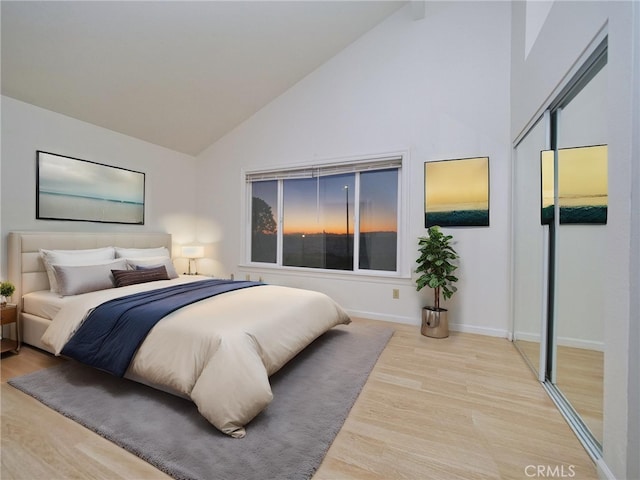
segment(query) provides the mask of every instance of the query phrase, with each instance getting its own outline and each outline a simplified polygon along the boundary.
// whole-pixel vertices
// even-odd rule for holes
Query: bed
[[[334,326],[351,322],[344,310],[324,294],[285,286],[244,284],[229,286],[238,289],[195,301],[166,315],[150,330],[134,353],[131,362],[123,372],[123,376],[192,400],[202,415],[223,433],[238,438],[245,436],[245,426],[272,401],[269,378],[316,338]],[[50,291],[49,277],[41,257],[41,249],[57,251],[113,248],[145,250],[164,249],[171,253],[171,235],[162,233],[110,233],[10,232],[8,239],[9,279],[17,286],[14,295],[21,321],[22,341],[57,355],[73,351],[69,346],[91,319],[87,317],[100,305],[138,296],[156,297],[160,291],[200,289],[209,288],[209,284],[224,284],[222,289],[227,289],[226,282],[195,276],[181,276],[111,288],[77,292],[72,289],[66,297]],[[61,289],[68,288],[66,280]],[[56,266],[58,275],[63,270]],[[68,270],[81,267],[64,267]]]

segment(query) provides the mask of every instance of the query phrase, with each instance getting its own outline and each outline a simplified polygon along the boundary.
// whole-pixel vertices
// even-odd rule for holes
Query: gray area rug
[[[323,335],[271,378],[274,401],[247,426],[247,436],[242,439],[233,439],[219,432],[200,415],[192,402],[70,361],[60,365],[10,380],[10,384],[129,451],[177,479],[227,480],[308,479],[316,471],[359,394],[379,356],[393,333],[390,328],[353,324],[336,327]]]

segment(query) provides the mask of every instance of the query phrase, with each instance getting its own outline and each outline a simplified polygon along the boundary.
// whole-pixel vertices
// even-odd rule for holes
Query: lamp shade
[[[181,246],[181,252],[183,257],[192,259],[196,258],[200,258],[204,257],[204,246]]]

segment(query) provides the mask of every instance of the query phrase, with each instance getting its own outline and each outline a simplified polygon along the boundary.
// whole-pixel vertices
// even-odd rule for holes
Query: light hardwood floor
[[[557,362],[558,366],[557,377],[557,385],[591,431],[598,441],[602,442],[603,436],[603,410],[604,388],[604,353],[599,351],[562,346],[557,350]]]
[[[604,353],[599,351],[558,345],[556,355],[557,372],[556,377],[556,384],[566,398],[598,441],[602,443],[603,435],[603,406],[604,384]],[[519,347],[530,360],[538,368],[540,343],[518,340]]]
[[[433,339],[421,336],[418,327],[380,322],[373,322],[393,327],[395,332],[313,480],[366,479],[392,480],[397,479],[527,479],[537,466],[563,467],[565,472],[573,471],[575,479],[598,479],[593,463],[511,343],[503,339],[453,332],[447,339]],[[2,479],[56,479],[79,478],[114,479],[162,479],[168,477],[143,461],[6,384],[8,378],[52,365],[60,360],[26,346],[18,356],[4,356],[1,363],[2,387],[2,463],[0,474]]]

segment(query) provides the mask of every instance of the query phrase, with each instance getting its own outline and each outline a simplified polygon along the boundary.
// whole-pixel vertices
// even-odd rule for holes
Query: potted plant
[[[453,237],[442,232],[439,226],[433,226],[428,229],[428,236],[419,238],[419,249],[420,255],[417,261],[418,266],[415,272],[421,274],[416,281],[418,291],[425,287],[431,287],[434,292],[434,306],[423,307],[421,333],[426,336],[438,338],[448,337],[448,328],[447,309],[440,308],[440,298],[449,299],[457,290],[454,284],[458,279],[453,274],[458,267],[452,262],[460,258],[451,245]]]
[[[15,286],[11,282],[7,281],[2,281],[4,282],[0,282],[0,305],[5,306],[7,302],[6,303],[6,298],[11,297],[15,290]]]

